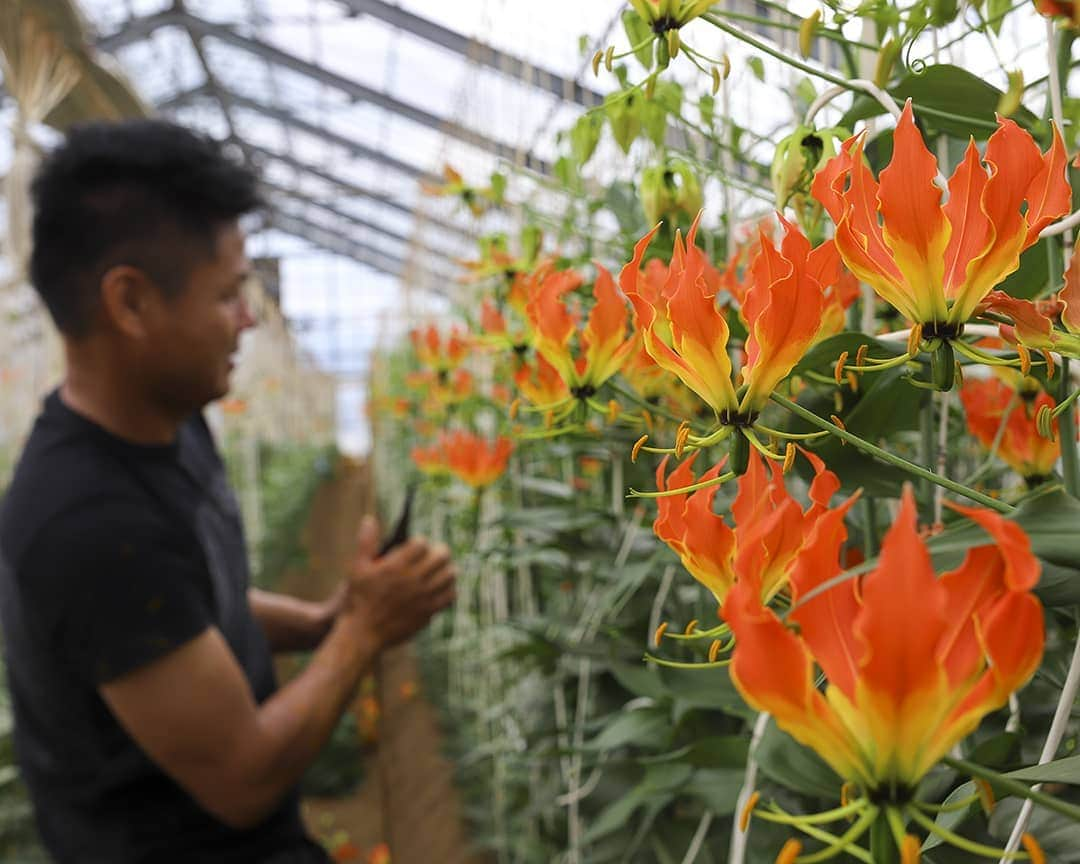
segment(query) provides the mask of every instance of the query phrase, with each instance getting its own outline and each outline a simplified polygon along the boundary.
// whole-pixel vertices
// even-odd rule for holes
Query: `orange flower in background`
[[[426,475],[433,476],[447,475],[449,469],[445,453],[441,446],[437,444],[427,447],[417,446],[413,448],[410,454],[412,460],[419,470]]]
[[[379,843],[368,852],[367,860],[366,864],[391,864],[391,855],[389,847],[386,843]]]
[[[450,371],[460,365],[468,355],[469,345],[464,333],[456,326],[444,339],[435,325],[431,324],[425,329],[415,329],[410,331],[409,336],[419,361],[425,367],[438,371]]]
[[[523,361],[514,374],[514,382],[521,394],[534,405],[543,408],[550,408],[561,404],[570,398],[570,390],[556,369],[542,355],[538,354],[533,363]]]
[[[779,217],[786,233],[778,251],[763,232],[760,236],[760,250],[752,265],[752,286],[746,293],[742,311],[750,330],[741,376],[747,387],[741,398],[737,397],[728,350],[729,329],[724,315],[702,275],[706,262],[704,253],[694,244],[700,214],[688,233],[685,246],[677,234],[671,268],[678,283],[665,299],[655,300],[638,292],[640,261],[657,228],[637,242],[633,260],[624,267],[620,279],[634,307],[646,350],[661,367],[673,373],[719,413],[722,424],[739,417],[753,417],[761,410],[774,389],[790,372],[817,336],[824,304],[823,287],[815,274],[824,270],[820,263],[832,255],[830,243],[812,251],[808,240],[797,227]]]
[[[582,277],[573,270],[555,270],[552,265],[547,265],[527,304],[526,311],[534,332],[536,350],[560,375],[574,397],[590,398],[599,387],[619,370],[632,351],[634,344],[633,333],[627,331],[629,311],[609,272],[600,265],[593,289],[594,303],[584,328],[579,333],[577,316],[566,304],[564,296],[582,286]],[[572,349],[571,340],[577,334],[577,350]]]
[[[1030,394],[1031,398],[1026,400],[996,377],[983,380],[966,379],[960,392],[969,430],[985,449],[992,449],[1006,412],[1010,412],[996,451],[998,457],[1024,478],[1043,479],[1051,475],[1060,454],[1060,445],[1039,435],[1034,419],[1035,413],[1043,406],[1053,410],[1056,402],[1042,390]]]
[[[979,524],[993,541],[970,549],[960,566],[938,577],[917,530],[915,498],[907,485],[896,520],[884,540],[877,568],[861,579],[848,580],[799,604],[799,599],[840,574],[838,558],[846,533],[842,508],[822,515],[788,571],[793,605],[785,623],[762,602],[762,576],[745,572],[728,595],[722,611],[736,638],[731,677],[750,706],[770,713],[782,729],[819,753],[841,777],[860,786],[868,807],[908,804],[920,780],[956,744],[975,729],[984,715],[1002,706],[1033,674],[1043,654],[1044,628],[1041,604],[1031,592],[1041,570],[1022,528],[990,510],[953,506]],[[824,692],[815,684],[819,668],[827,680]]]
[[[458,430],[440,435],[438,446],[443,453],[447,469],[456,477],[474,488],[482,488],[494,482],[505,472],[510,455],[513,450],[513,444],[509,438],[500,436],[493,441],[462,430]]]
[[[835,511],[829,511],[829,501],[839,488],[839,480],[816,455],[805,453],[816,473],[809,490],[811,504],[805,511],[787,491],[781,470],[771,467],[767,472],[762,459],[754,450],[747,471],[738,479],[738,490],[731,509],[734,525],[729,527],[724,518],[712,511],[717,485],[684,494],[658,497],[658,515],[653,527],[655,534],[677,553],[687,571],[712,592],[719,603],[723,603],[732,585],[746,573],[757,579],[763,604],[786,587],[788,566],[806,542],[814,525],[826,512],[846,513],[858,496],[852,496]],[[697,452],[681,463],[664,481],[668,457],[661,462],[655,474],[659,491],[681,488],[716,478],[724,465],[721,461],[695,481],[693,467]]]
[[[893,158],[876,181],[863,160],[865,133],[850,138],[814,179],[812,191],[836,223],[835,243],[848,268],[911,321],[924,325],[924,336],[952,338],[994,287],[1018,267],[1020,253],[1037,241],[1040,230],[1069,211],[1071,193],[1065,173],[1066,155],[1061,135],[1055,127],[1053,144],[1044,155],[1029,134],[1012,121],[1001,117],[982,157],[972,140],[948,183],[948,201],[942,206],[942,191],[935,183],[938,167],[915,124],[909,99],[895,128]]]

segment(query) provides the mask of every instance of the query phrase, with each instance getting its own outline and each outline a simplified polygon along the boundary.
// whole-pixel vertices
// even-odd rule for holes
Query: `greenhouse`
[[[1080,260],[1072,255],[1080,205],[1080,6],[1069,0],[548,0],[0,0],[0,862],[70,864],[730,864],[1080,862]]]

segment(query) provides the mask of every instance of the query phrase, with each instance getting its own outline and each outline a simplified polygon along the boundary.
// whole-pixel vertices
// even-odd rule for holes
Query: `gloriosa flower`
[[[813,194],[821,201],[836,224],[835,244],[849,269],[912,322],[923,326],[924,337],[954,338],[990,291],[1018,267],[1020,253],[1037,241],[1040,230],[1069,210],[1070,190],[1065,174],[1066,154],[1060,134],[1055,128],[1052,146],[1044,155],[1029,134],[1012,121],[998,117],[999,128],[990,137],[982,157],[972,140],[948,183],[949,198],[942,206],[942,191],[935,183],[938,167],[915,124],[909,99],[895,128],[893,158],[876,181],[863,160],[865,132],[851,138],[814,179]]]
[[[748,574],[759,582],[761,603],[767,603],[787,586],[787,568],[808,538],[814,525],[829,509],[829,501],[840,487],[838,479],[815,454],[805,453],[816,473],[809,490],[810,505],[805,511],[787,491],[780,467],[771,466],[767,471],[761,457],[752,450],[747,471],[738,479],[738,490],[731,508],[734,525],[729,526],[723,517],[712,510],[718,486],[711,486],[691,492],[657,498],[658,514],[653,526],[656,536],[677,553],[686,570],[712,593],[722,605],[733,584]],[[718,463],[695,480],[692,467],[699,453],[692,454],[665,479],[668,457],[664,458],[656,472],[657,488],[662,492],[717,478],[724,463]],[[857,496],[853,496],[839,506],[845,513]]]
[[[793,605],[784,622],[762,602],[762,577],[743,573],[724,603],[723,614],[736,638],[731,677],[750,706],[771,714],[781,728],[815,751],[845,780],[857,786],[857,795],[843,815],[860,817],[845,838],[853,841],[883,813],[910,817],[925,827],[929,822],[914,799],[916,786],[933,766],[1033,675],[1043,654],[1044,630],[1042,606],[1032,592],[1041,570],[1022,528],[990,510],[953,506],[987,531],[992,542],[971,548],[958,568],[938,576],[917,530],[915,500],[909,485],[904,490],[898,515],[884,541],[876,570],[808,596],[839,574],[838,553],[846,538],[843,510],[829,511],[820,518],[788,571]],[[820,671],[827,682],[823,690],[816,682]]]
[[[564,296],[582,286],[582,277],[573,270],[557,270],[549,264],[531,295],[526,310],[533,329],[536,350],[560,375],[574,397],[581,399],[591,398],[603,383],[617,373],[633,349],[634,343],[633,333],[627,330],[629,314],[625,300],[619,292],[609,272],[598,265],[593,291],[594,303],[584,328],[579,331],[576,316],[566,304]],[[576,334],[577,338],[576,351],[571,343]]]
[[[501,435],[493,441],[462,430],[457,430],[440,435],[438,446],[443,452],[447,469],[456,477],[474,488],[483,488],[496,481],[505,472],[513,446],[512,440]]]
[[[514,381],[520,393],[533,405],[544,410],[550,410],[570,399],[570,391],[556,369],[542,355],[537,354],[534,362],[522,361],[514,374]]]
[[[640,17],[655,33],[660,34],[669,29],[677,29],[706,12],[717,0],[629,0],[630,4]]]
[[[1019,393],[995,377],[983,380],[967,379],[960,390],[960,397],[963,404],[969,430],[985,449],[990,450],[998,440],[996,455],[1031,484],[1037,484],[1050,476],[1060,455],[1060,444],[1038,434],[1035,420],[1036,412],[1044,406],[1048,409],[1055,408],[1055,401],[1037,386]],[[1009,412],[1000,441],[997,435],[1007,411]]]
[[[420,364],[437,372],[447,372],[454,369],[464,361],[468,354],[468,341],[457,326],[444,338],[435,325],[431,324],[425,329],[414,329],[410,331],[409,336]]]
[[[751,266],[753,283],[746,293],[743,313],[750,330],[741,377],[746,389],[740,397],[736,391],[728,349],[729,330],[723,311],[717,306],[715,290],[703,278],[707,262],[705,254],[694,244],[700,214],[688,233],[686,244],[676,235],[669,280],[663,296],[657,299],[640,293],[638,273],[643,255],[657,228],[636,243],[633,260],[624,266],[619,280],[634,307],[646,349],[658,364],[677,376],[716,411],[722,425],[750,424],[767,402],[772,391],[790,372],[816,337],[824,305],[823,287],[819,277],[824,260],[835,255],[829,243],[811,251],[809,242],[796,226],[779,217],[786,233],[779,250],[762,233],[760,251]]]
[[[1073,29],[1080,28],[1080,5],[1072,0],[1033,0],[1037,12],[1045,17],[1065,19],[1065,25]]]

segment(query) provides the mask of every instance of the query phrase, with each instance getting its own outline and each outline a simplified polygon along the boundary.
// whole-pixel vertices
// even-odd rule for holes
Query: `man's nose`
[[[241,299],[239,307],[239,312],[238,329],[242,331],[253,328],[258,324],[258,320],[253,314],[249,305],[246,299]]]

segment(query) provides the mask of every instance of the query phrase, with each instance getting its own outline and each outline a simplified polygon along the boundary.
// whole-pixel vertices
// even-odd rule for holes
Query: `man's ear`
[[[148,325],[161,300],[160,291],[144,270],[128,265],[118,265],[106,271],[100,283],[101,312],[107,327],[121,332],[131,338],[145,338],[148,334]]]

